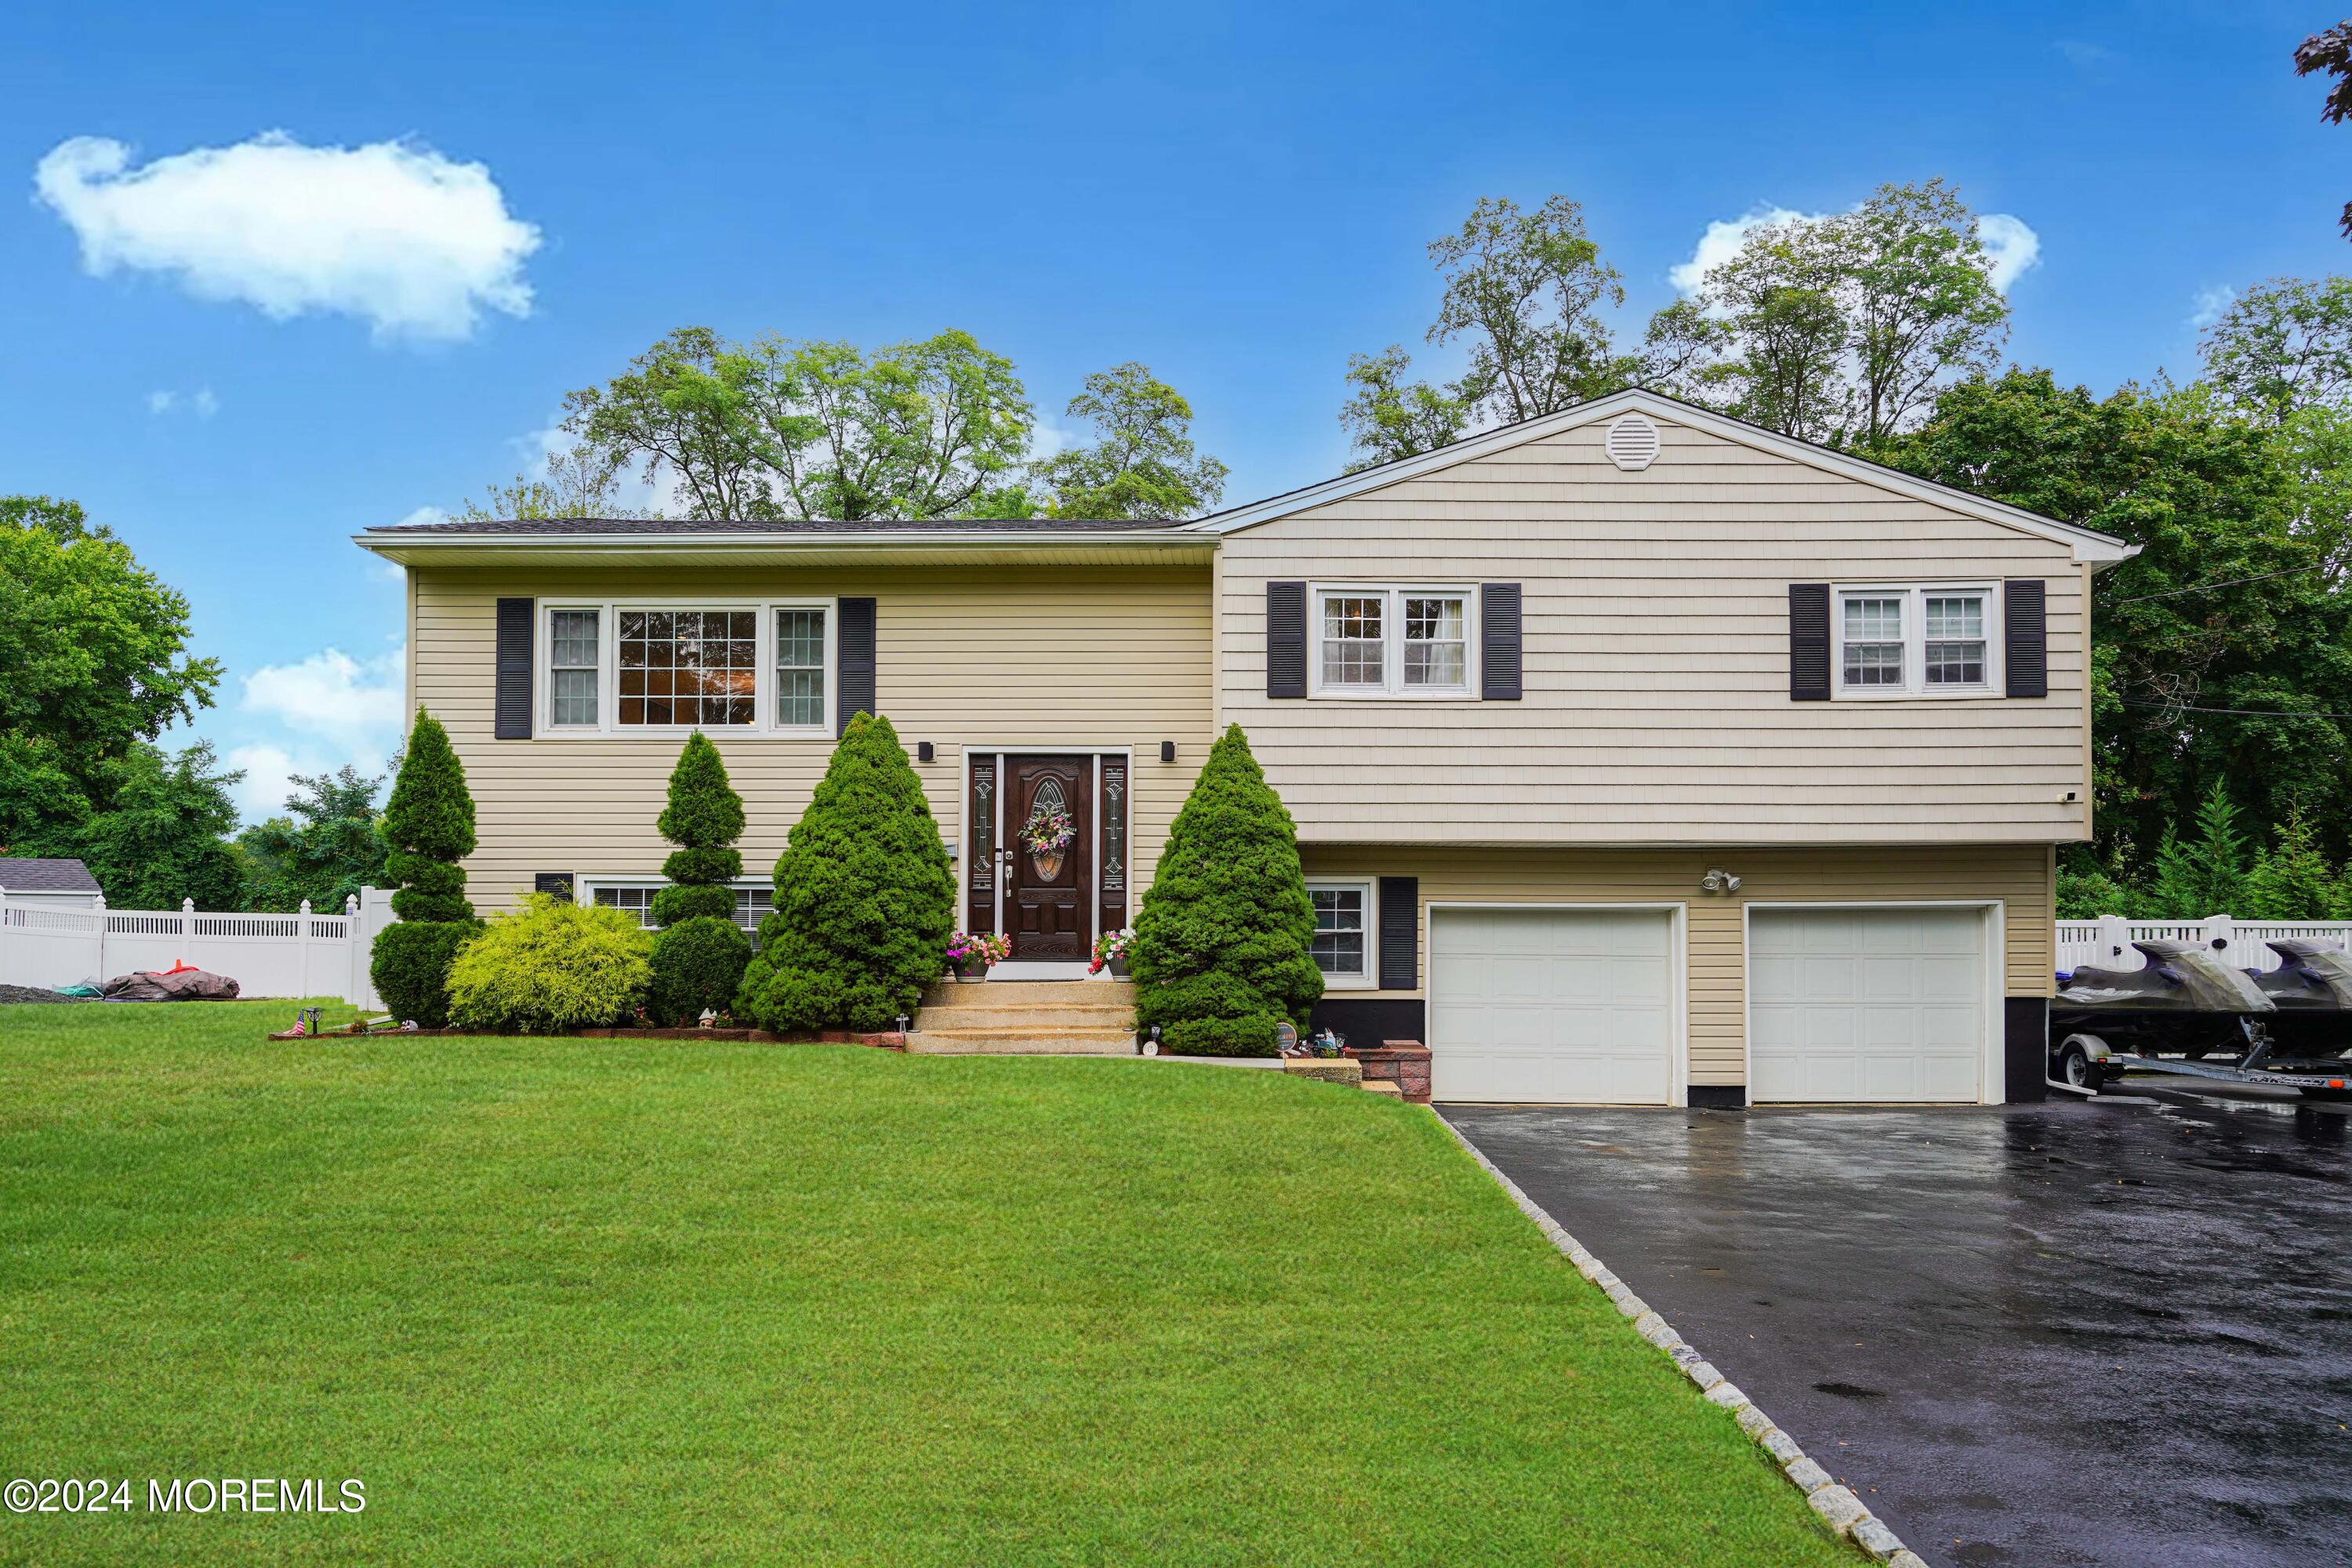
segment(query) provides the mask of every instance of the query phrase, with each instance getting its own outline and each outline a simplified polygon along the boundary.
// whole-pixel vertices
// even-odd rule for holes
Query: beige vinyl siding
[[[1620,471],[1601,452],[1602,427],[1580,427],[1227,535],[1218,567],[1221,711],[1242,724],[1307,841],[1658,844],[2057,841],[2087,836],[2084,574],[2065,546],[1660,419],[1662,456],[1644,472]],[[2047,588],[2049,697],[1793,702],[1789,699],[1788,584],[1992,583],[2039,577]],[[1524,700],[1269,700],[1265,694],[1265,592],[1270,579],[1318,584],[1522,583]]]
[[[936,762],[915,765],[945,835],[961,843],[964,748],[1086,751],[1132,748],[1133,893],[1139,900],[1167,832],[1212,741],[1208,572],[1205,568],[740,571],[668,569],[615,573],[551,567],[539,572],[419,569],[412,574],[410,693],[448,725],[477,804],[478,851],[467,863],[470,896],[485,910],[507,907],[538,871],[654,876],[669,848],[654,828],[682,741],[678,736],[493,740],[494,602],[502,596],[744,599],[872,595],[877,599],[877,700],[911,754],[923,740],[937,746]],[[737,736],[712,731],[750,819],[741,845],[749,875],[766,874],[829,761],[832,739]],[[1178,743],[1175,763],[1159,761],[1163,740]]]
[[[1681,903],[1686,907],[1691,1082],[1703,1085],[1745,1082],[1744,906],[1751,902],[1874,902],[1999,900],[2004,906],[2003,990],[2011,996],[2046,997],[2053,993],[2053,850],[2046,845],[1990,844],[1965,847],[1826,847],[1810,849],[1554,850],[1309,846],[1303,856],[1308,877],[1415,876],[1421,902],[1419,976],[1428,977],[1428,903]],[[1740,876],[1743,887],[1734,895],[1707,895],[1698,889],[1699,879],[1715,865]],[[1343,1000],[1422,996],[1416,991],[1338,990],[1328,994]]]

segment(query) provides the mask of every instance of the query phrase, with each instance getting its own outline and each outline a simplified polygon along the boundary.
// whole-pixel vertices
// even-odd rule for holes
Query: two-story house
[[[357,542],[408,570],[409,695],[448,724],[478,803],[473,896],[492,909],[537,884],[641,910],[667,850],[654,826],[682,737],[698,725],[718,741],[750,813],[746,861],[762,874],[803,808],[849,714],[887,712],[908,744],[954,856],[966,925],[1009,932],[1023,974],[1079,973],[1094,933],[1131,921],[1168,829],[1214,735],[1238,721],[1297,823],[1328,989],[1317,1016],[1361,1039],[1418,1037],[1432,1046],[1438,1099],[1543,1102],[1991,1101],[2040,1094],[2053,968],[2054,846],[2090,836],[2087,605],[2092,574],[2130,552],[2122,542],[1633,391],[1190,523],[508,521],[380,529]],[[1071,852],[1044,861],[1007,847],[1041,803],[1076,816]],[[747,924],[766,906],[764,874],[740,889]]]

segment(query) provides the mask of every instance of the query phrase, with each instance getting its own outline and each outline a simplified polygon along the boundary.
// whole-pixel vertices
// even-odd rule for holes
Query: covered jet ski
[[[2283,1054],[2310,1058],[2335,1058],[2352,1047],[2352,954],[2306,939],[2279,939],[2266,943],[2280,958],[2279,967],[2252,976],[2257,988],[2276,1007],[2275,1016],[2269,1020],[2270,1031]]]
[[[2246,1049],[2245,1019],[2275,1016],[2282,1005],[2245,972],[2230,966],[2212,949],[2193,941],[2146,941],[2132,943],[2147,960],[2143,969],[2119,970],[2086,965],[2076,968],[2052,1004],[2051,1037],[2060,1040],[2079,1033],[2099,1037],[2117,1050],[2137,1055],[2181,1054],[2199,1057]]]

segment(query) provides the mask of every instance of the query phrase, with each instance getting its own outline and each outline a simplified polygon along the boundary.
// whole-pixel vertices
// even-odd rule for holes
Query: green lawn
[[[1815,1524],[1793,1489],[1548,1246],[1424,1110],[1255,1071],[1158,1062],[908,1058],[850,1047],[488,1039],[264,1043],[290,1005],[0,1006],[0,1478],[169,1478],[359,1477],[363,1514],[0,1516],[0,1563],[1407,1563],[1780,1564],[1859,1562]]]

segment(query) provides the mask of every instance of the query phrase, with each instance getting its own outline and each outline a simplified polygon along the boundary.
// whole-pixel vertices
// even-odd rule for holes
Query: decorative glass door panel
[[[1004,759],[1003,785],[1005,918],[1014,959],[1083,960],[1090,956],[1093,933],[1092,800],[1094,759],[1087,756],[1015,756]]]

